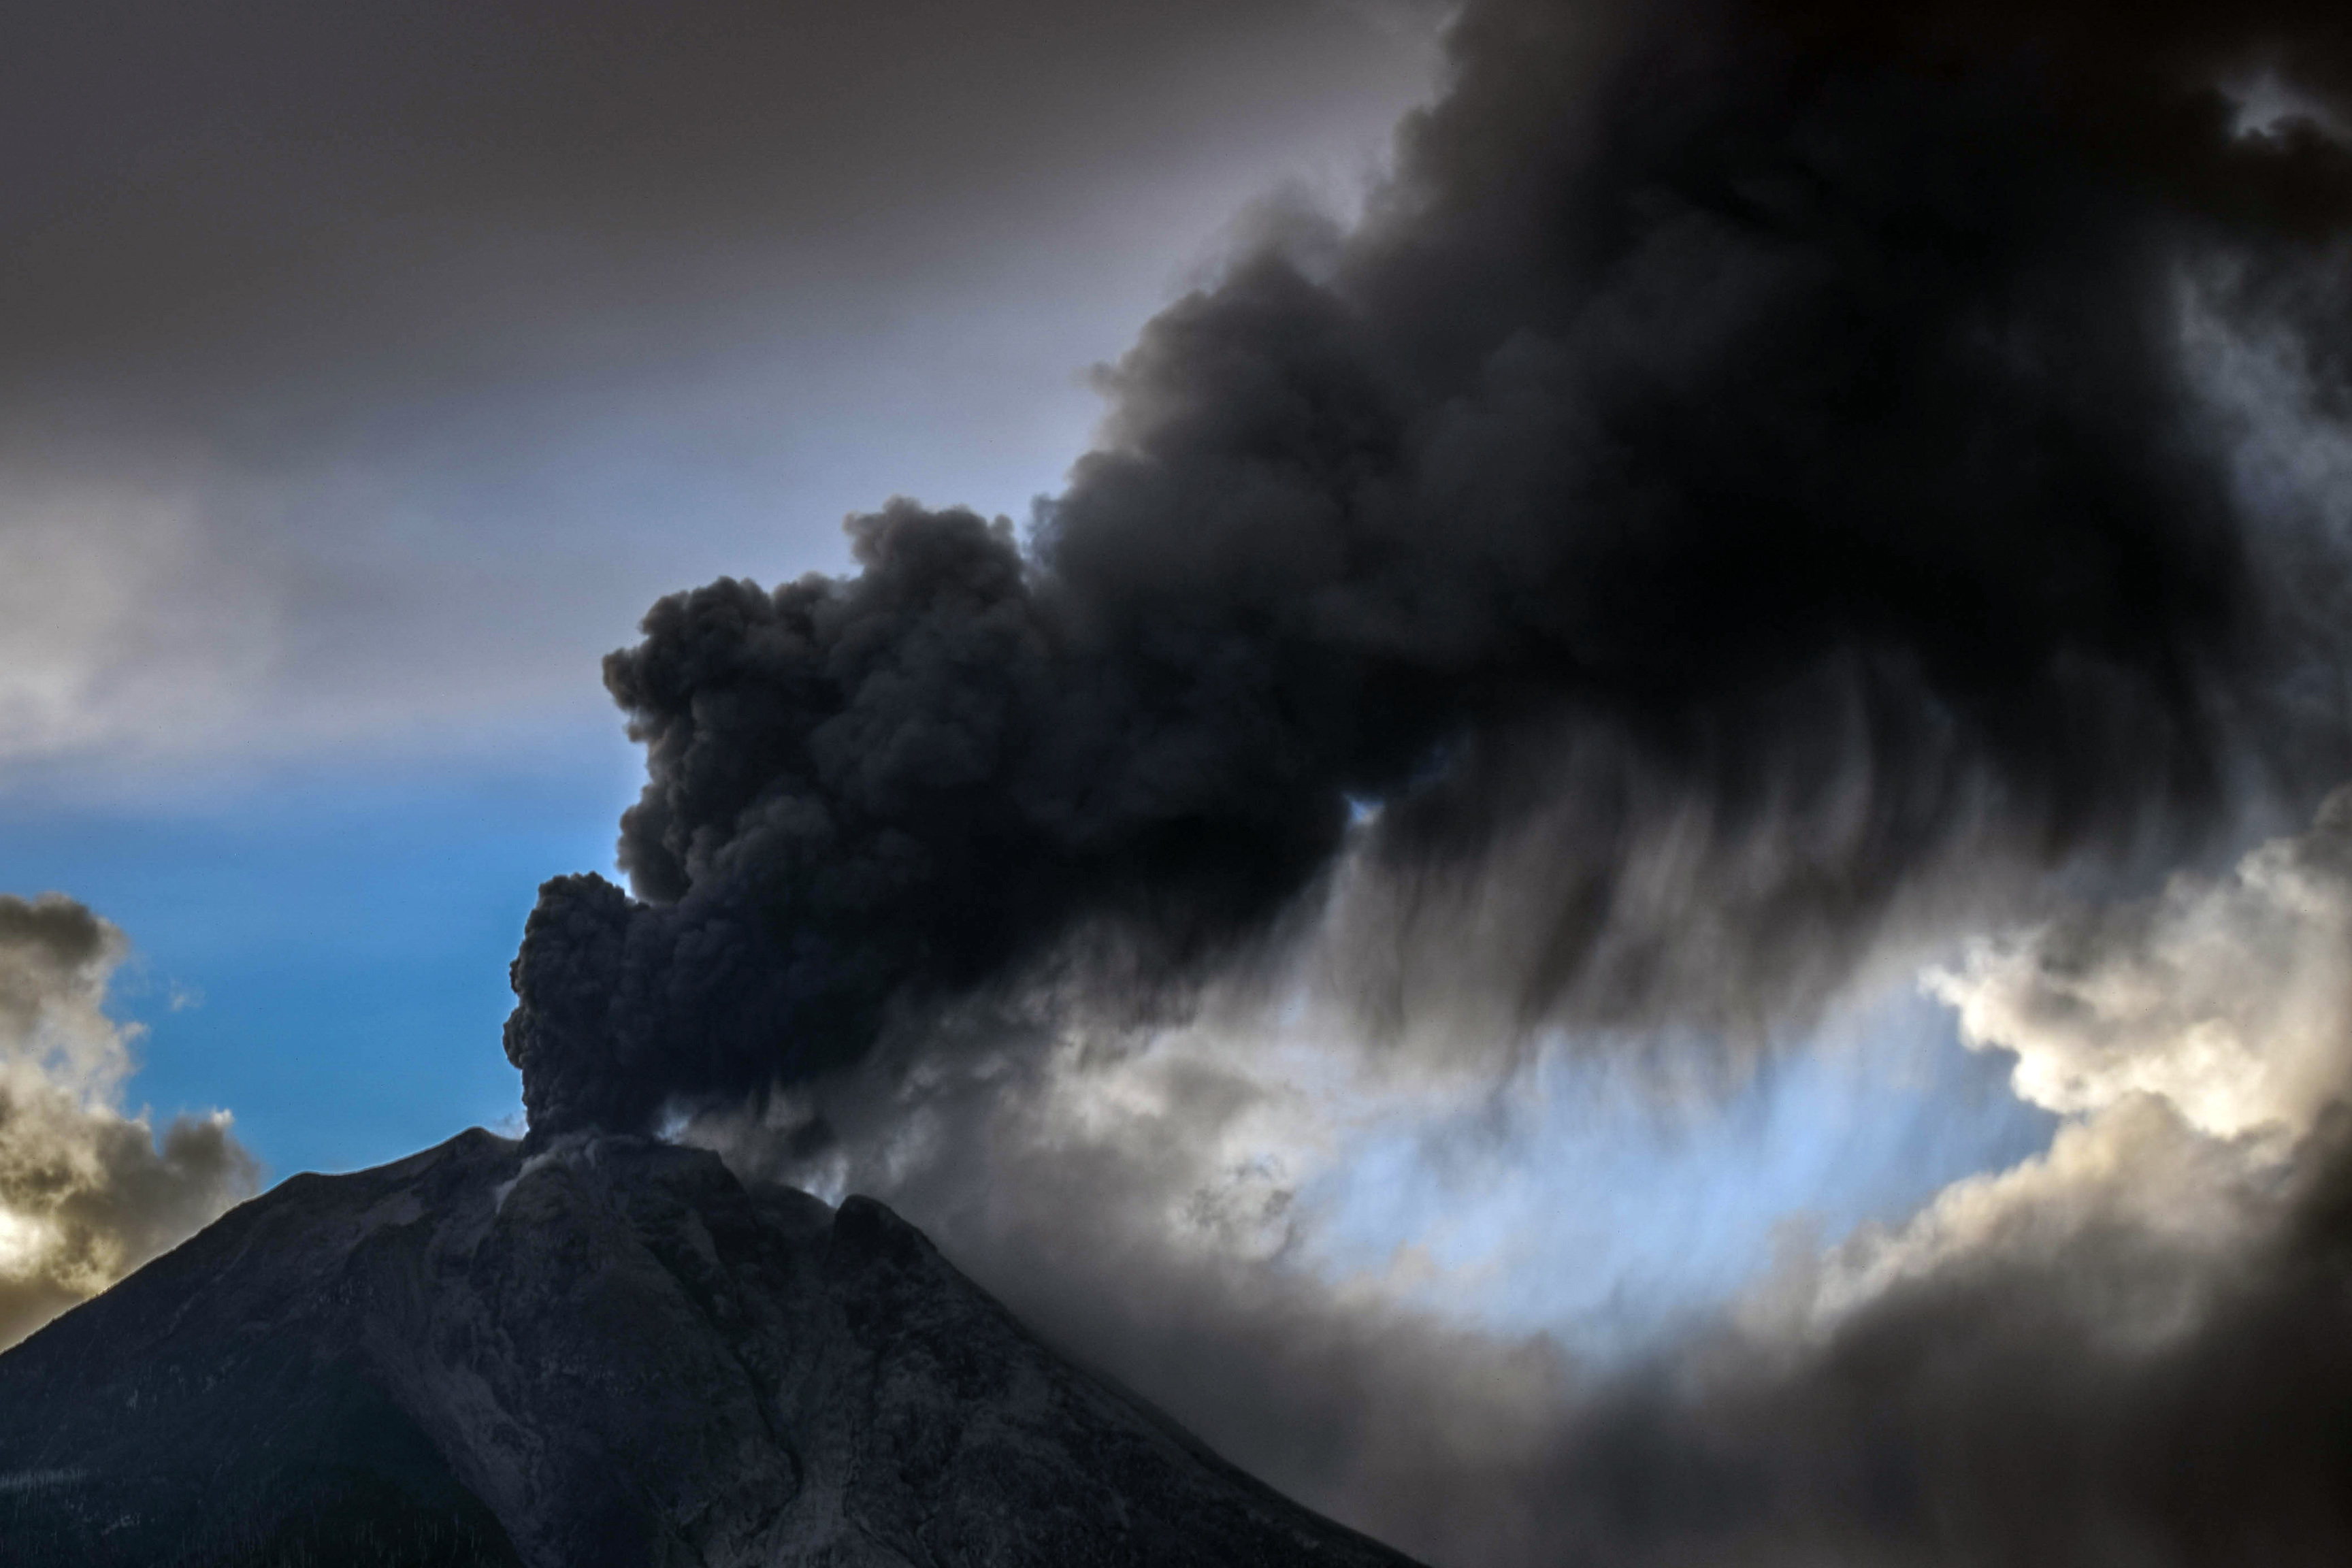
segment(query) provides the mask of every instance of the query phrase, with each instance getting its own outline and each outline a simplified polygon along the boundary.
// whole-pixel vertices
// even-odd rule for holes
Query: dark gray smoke
[[[1401,886],[1482,865],[1580,777],[1559,761],[1594,734],[1638,762],[1627,820],[1664,798],[1698,804],[1720,840],[1769,828],[1796,847],[1738,906],[1757,943],[1853,947],[1920,873],[1969,844],[2028,870],[2194,836],[2253,770],[2309,764],[2263,717],[2294,665],[2269,535],[2290,526],[2242,500],[2231,437],[2184,343],[2191,307],[2289,348],[2320,409],[2343,406],[2342,299],[2327,283],[2352,224],[2352,157],[2307,117],[2242,133],[2227,87],[2267,78],[2324,108],[2352,98],[2352,25],[2336,6],[1707,4],[1591,6],[1479,0],[1454,25],[1451,89],[1400,132],[1397,172],[1349,234],[1301,223],[1158,318],[1114,372],[1106,434],[1023,543],[1005,524],[900,501],[850,524],[862,572],[768,590],[730,579],[661,601],[605,677],[648,754],[649,784],[624,821],[620,857],[639,901],[594,876],[551,881],[525,930],[506,1041],[537,1133],[740,1100],[859,1061],[891,1023],[1077,953],[1145,1005],[1262,933],[1330,868],[1361,807],[1380,804],[1366,854]],[[1531,1024],[1579,1005],[1636,1019],[1659,1005],[1633,961],[1593,994],[1592,960],[1618,899],[1605,800],[1521,879],[1513,1014]]]

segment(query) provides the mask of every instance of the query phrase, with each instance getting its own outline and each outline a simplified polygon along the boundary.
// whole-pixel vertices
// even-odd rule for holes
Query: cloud
[[[2138,1094],[2161,1099],[2199,1132],[2223,1139],[2272,1128],[2294,1137],[2307,1133],[2352,1076],[2352,801],[2349,789],[2329,795],[2308,831],[2262,845],[2221,880],[2178,873],[2158,896],[2142,902],[2076,909],[2018,936],[1977,942],[1960,965],[1930,973],[1928,989],[1956,1008],[1969,1043],[2015,1054],[2014,1085],[2021,1097],[2058,1112],[2097,1112]]]
[[[121,932],[66,897],[47,893],[33,900],[0,894],[0,1345],[11,1343],[183,1239],[257,1189],[258,1163],[233,1137],[227,1113],[176,1117],[158,1139],[144,1112],[127,1115],[121,1101],[137,1028],[116,1022],[104,1010],[109,983],[129,951]]]
[[[101,482],[26,459],[21,450],[0,461],[0,771],[78,752],[128,744],[172,751],[216,724],[237,702],[236,687],[263,674],[272,647],[272,608],[259,584],[228,570],[207,536],[201,497],[184,486],[121,477]]]
[[[1384,1269],[1332,1269],[1318,1184],[1350,1169],[1373,1130],[1475,1124],[1481,1079],[1367,1054],[1292,1006],[1251,1018],[1246,1005],[1145,1036],[965,1012],[960,1049],[804,1089],[754,1115],[713,1112],[688,1130],[748,1172],[887,1196],[1056,1342],[1150,1395],[1235,1459],[1316,1506],[1448,1568],[1572,1563],[2332,1563],[2352,1547],[2344,1281],[2352,1275],[2352,1059],[2312,1068],[2312,1039],[2352,1039],[2338,941],[2347,884],[2344,795],[2303,833],[2257,846],[2226,876],[2177,879],[2151,899],[2080,904],[1932,973],[1925,983],[2020,1058],[2020,1083],[2063,1099],[2068,1116],[2046,1151],[1947,1187],[1908,1218],[1815,1245],[1793,1232],[1779,1261],[1723,1309],[1671,1328],[1629,1360],[1580,1354],[1563,1338],[1481,1331],[1448,1304],[1465,1294],[1410,1237]],[[2282,1009],[2296,1026],[2247,1031],[2231,1052],[2180,1057],[2184,1011],[2249,1026]],[[2279,1115],[2241,1123],[2249,1094],[2285,1084]],[[2085,1072],[2082,994],[2104,998]],[[2125,983],[2163,965],[2187,972],[2159,989]],[[2071,1073],[2024,1071],[2042,1058],[2077,1066]]]
[[[2336,385],[2324,274],[2352,231],[2352,155],[2315,133],[2239,134],[2218,81],[2260,54],[2332,102],[2343,40],[2293,5],[2163,26],[2095,47],[2095,7],[2029,16],[1995,6],[1968,33],[1829,5],[1578,11],[1494,0],[1460,14],[1445,97],[1400,129],[1396,169],[1351,232],[1275,225],[1212,282],[1156,317],[1103,383],[1113,402],[1100,438],[1023,541],[1004,522],[901,500],[848,524],[859,572],[765,587],[730,578],[660,601],[605,673],[649,766],[620,844],[636,902],[598,880],[551,882],[524,936],[508,1042],[536,1127],[633,1126],[841,1068],[894,1022],[1045,970],[1065,986],[1089,965],[1139,1010],[1177,1005],[1206,973],[1315,916],[1348,844],[1366,962],[1393,1014],[1467,1006],[1496,1028],[1685,1026],[1756,1039],[1822,1002],[1894,934],[2028,905],[2052,873],[2140,864],[2224,832],[2251,792],[2304,801],[2346,758],[2344,714],[2284,694],[2340,655],[2281,541],[2317,554],[2310,519],[2254,503],[2200,343],[2218,331],[2299,343],[2315,419]]]

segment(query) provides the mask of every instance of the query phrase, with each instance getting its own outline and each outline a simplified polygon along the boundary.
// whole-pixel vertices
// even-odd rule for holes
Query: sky
[[[2348,1539],[2337,1391],[2345,1088],[2351,1084],[2352,715],[2343,702],[2352,451],[2333,276],[2352,230],[2352,42],[2322,8],[2266,2],[2228,17],[1949,1],[1895,20],[1827,0],[1114,4],[180,5],[102,2],[13,18],[0,232],[0,1344],[286,1174],[374,1165],[478,1124],[537,1140],[651,1131],[718,1148],[741,1174],[883,1195],[1055,1342],[1118,1375],[1286,1491],[1448,1568],[1559,1562],[2232,1561],[2252,1544],[2325,1562]],[[2161,1480],[2185,1465],[2221,1500],[2200,1514]],[[2051,1481],[2002,1466],[2025,1431]]]
[[[1086,377],[1200,266],[1248,203],[1290,182],[1346,195],[1379,158],[1391,121],[1429,85],[1427,22],[1374,8],[1209,6],[1173,26],[1146,6],[1038,6],[982,24],[950,6],[706,8],[709,36],[626,5],[571,28],[497,8],[437,7],[401,26],[295,6],[170,17],[136,5],[33,21],[10,97],[38,148],[0,188],[16,247],[0,380],[16,433],[1,498],[10,647],[0,685],[0,838],[12,890],[67,889],[133,934],[146,997],[117,991],[147,1028],[138,1093],[162,1111],[225,1105],[272,1173],[357,1168],[520,1110],[497,1045],[513,945],[540,879],[611,865],[614,823],[639,771],[596,670],[659,593],[724,572],[773,581],[846,565],[840,517],[902,491],[1018,515],[1058,481],[1102,410]],[[227,68],[188,73],[187,47]]]

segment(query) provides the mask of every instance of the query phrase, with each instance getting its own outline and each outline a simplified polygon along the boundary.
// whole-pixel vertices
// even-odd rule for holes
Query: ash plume
[[[605,678],[647,753],[649,780],[620,837],[634,899],[594,876],[551,881],[525,930],[507,1037],[535,1131],[637,1127],[840,1070],[942,1004],[1055,968],[1152,1008],[1302,907],[1350,842],[1393,891],[1391,933],[1408,944],[1473,890],[1510,884],[1515,958],[1493,981],[1520,1027],[1565,1017],[1643,1025],[1681,1009],[1713,1026],[1802,1004],[1945,868],[2021,876],[2191,844],[2257,784],[2305,800],[2342,756],[2339,700],[2312,702],[2297,673],[2327,662],[2333,563],[2296,505],[2249,495],[2231,414],[2202,380],[2183,321],[2191,311],[2283,351],[2315,426],[2345,405],[2342,300],[2327,282],[2352,223],[2352,158],[2313,114],[2242,128],[2231,85],[2266,79],[2325,114],[2352,93],[2352,28],[2333,7],[1709,3],[1591,6],[1479,0],[1454,23],[1449,89],[1399,131],[1394,171],[1352,230],[1294,222],[1154,321],[1112,370],[1105,432],[1030,531],[902,500],[848,524],[861,571],[767,589],[729,579],[661,601]],[[1713,994],[1671,995],[1672,938],[1612,947],[1628,834],[1660,820],[1699,820],[1711,845],[1775,842],[1731,905]]]

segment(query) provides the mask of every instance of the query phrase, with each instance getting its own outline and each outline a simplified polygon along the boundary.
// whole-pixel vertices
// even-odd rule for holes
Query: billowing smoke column
[[[2032,866],[2197,828],[2273,727],[2260,714],[2292,663],[2261,518],[2241,503],[2228,428],[2194,375],[2182,325],[2192,307],[2290,349],[2322,404],[2343,395],[2341,298],[2325,283],[2352,220],[2352,157],[2309,117],[2246,131],[2224,86],[2262,81],[2319,106],[2352,90],[2352,21],[2336,5],[1563,5],[1481,0],[1455,22],[1449,93],[1401,130],[1397,173],[1348,235],[1305,221],[1153,321],[1114,374],[1107,433],[1023,545],[1004,524],[901,501],[849,524],[861,572],[767,590],[729,579],[660,602],[605,677],[648,754],[649,781],[620,842],[637,902],[595,876],[549,882],[526,928],[507,1041],[536,1131],[646,1126],[671,1107],[751,1097],[859,1060],[889,1021],[1084,947],[1147,994],[1260,933],[1334,862],[1360,802],[1382,802],[1367,853],[1392,869],[1471,862],[1563,787],[1555,761],[1578,735],[1603,734],[1721,824],[1843,811],[1835,842],[1750,900],[1762,925],[1859,931],[1968,824]],[[1575,990],[1611,885],[1566,863],[1545,869],[1517,1012],[1538,1021]]]

